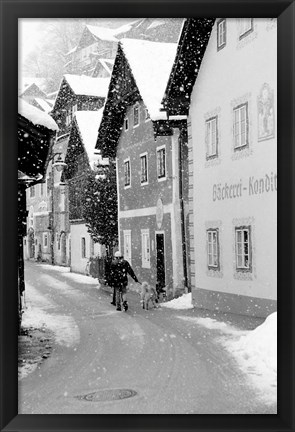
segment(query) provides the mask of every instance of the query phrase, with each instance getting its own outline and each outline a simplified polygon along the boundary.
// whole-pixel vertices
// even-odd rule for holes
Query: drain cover
[[[129,389],[105,389],[107,390],[102,390],[95,392],[89,393],[85,395],[81,395],[75,396],[77,399],[92,402],[106,401],[119,400],[129,398],[134,396],[137,395],[137,392],[133,390]]]

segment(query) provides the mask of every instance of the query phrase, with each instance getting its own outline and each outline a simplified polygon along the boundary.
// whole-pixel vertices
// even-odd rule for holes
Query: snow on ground
[[[192,302],[192,298],[191,293],[187,293],[189,294],[185,294],[178,298],[177,298],[165,303],[161,303],[161,307],[171,308],[173,309],[177,309],[181,310],[182,309],[192,309],[193,307]]]
[[[263,324],[251,331],[242,331],[224,322],[220,322],[214,319],[209,318],[178,316],[178,318],[188,321],[212,330],[218,331],[217,341],[222,344],[235,359],[241,370],[246,374],[253,385],[258,388],[265,403],[274,404],[277,400],[277,313],[273,313],[267,317]],[[188,309],[192,308],[191,293],[182,296],[169,302],[160,304],[164,307],[175,309]]]
[[[74,282],[87,285],[91,285],[97,288],[99,287],[98,281],[96,278],[88,277],[90,276],[71,272],[69,267],[57,266],[51,266],[47,264],[40,264],[41,268],[43,266],[46,270],[53,271],[57,273],[64,273],[64,276],[70,280],[74,281]],[[72,289],[73,288],[68,286],[68,288]]]
[[[34,287],[27,283],[26,284],[25,309],[23,314],[22,323],[23,328],[31,327],[38,328],[42,328],[46,327],[55,333],[55,341],[59,344],[68,347],[72,346],[78,343],[80,339],[80,334],[79,329],[73,318],[69,316],[56,314],[52,313],[56,305],[38,292]]]

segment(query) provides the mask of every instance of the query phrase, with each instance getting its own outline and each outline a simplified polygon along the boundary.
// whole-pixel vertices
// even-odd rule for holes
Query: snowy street
[[[98,287],[97,280],[90,277],[70,273],[69,268],[55,267],[45,264],[38,264],[26,261],[25,266],[26,294],[26,309],[23,316],[23,326],[48,327],[55,334],[52,354],[34,370],[22,377],[19,389],[19,414],[276,414],[276,388],[273,377],[265,385],[265,379],[254,369],[246,373],[242,365],[233,354],[237,340],[247,336],[249,329],[241,319],[239,329],[221,321],[221,315],[191,308],[177,309],[166,307],[145,311],[141,308],[138,294],[128,291],[129,312],[117,312],[110,302],[110,295]],[[245,318],[249,323],[252,318]]]

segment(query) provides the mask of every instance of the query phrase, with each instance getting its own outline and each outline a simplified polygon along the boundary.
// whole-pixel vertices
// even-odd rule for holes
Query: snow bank
[[[193,308],[192,301],[192,294],[190,293],[186,294],[185,294],[178,298],[177,298],[165,303],[161,303],[161,307],[165,307],[167,308],[183,310],[184,309],[191,309]]]
[[[273,313],[267,317],[263,324],[251,331],[242,331],[225,323],[210,318],[188,317],[179,316],[178,318],[195,323],[211,330],[215,330],[219,332],[217,341],[222,344],[235,359],[241,370],[247,375],[249,382],[259,390],[261,397],[266,404],[274,404],[277,400],[277,313]]]
[[[58,130],[58,127],[55,121],[48,114],[33,106],[24,101],[23,99],[19,98],[18,101],[18,113],[31,122],[36,125],[44,126],[45,127],[51,130],[56,131]]]

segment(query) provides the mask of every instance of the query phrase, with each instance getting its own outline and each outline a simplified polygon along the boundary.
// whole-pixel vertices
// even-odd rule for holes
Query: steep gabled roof
[[[143,40],[129,39],[121,39],[120,45],[128,63],[140,94],[148,110],[150,116],[152,120],[157,120],[166,119],[166,114],[161,111],[161,103],[175,57],[178,44],[153,42]]]
[[[19,98],[18,101],[18,114],[19,114],[23,117],[28,120],[35,125],[47,127],[46,128],[53,131],[57,131],[58,127],[55,121],[48,114],[33,106],[24,101],[23,99]]]
[[[128,33],[135,25],[142,21],[142,19],[138,19],[136,20],[131,22],[127,24],[125,24],[113,30],[113,35],[117,37],[120,37],[120,35]]]
[[[110,79],[108,78],[95,78],[84,75],[78,75],[64,74],[64,78],[73,91],[77,95],[91,96],[98,97],[104,97],[106,96]]]
[[[95,147],[98,135],[98,131],[102,117],[103,112],[103,108],[96,111],[77,111],[74,118],[80,137],[82,143],[88,158],[90,166],[92,167],[93,163],[97,158],[95,155]]]
[[[205,18],[190,18],[185,21],[183,26],[178,45],[177,53],[162,102],[166,110],[168,115],[187,115],[189,109],[191,93],[200,68],[201,64],[211,33],[215,19]]]
[[[50,112],[52,108],[52,103],[51,105],[45,100],[41,98],[35,97],[34,100],[35,104],[36,102],[38,106],[39,104],[40,109],[45,112],[48,113]]]
[[[102,151],[103,156],[112,157],[115,155],[116,147],[122,128],[124,117],[127,107],[137,100],[142,99],[148,110],[151,120],[155,122],[159,120],[166,120],[166,113],[161,112],[161,102],[176,52],[177,44],[158,43],[139,40],[124,39],[119,44],[105,105],[102,119],[98,133],[98,138],[96,147]]]
[[[118,40],[114,35],[114,29],[107,28],[89,25],[86,25],[86,27],[91,34],[97,39],[107,41],[118,42]]]

